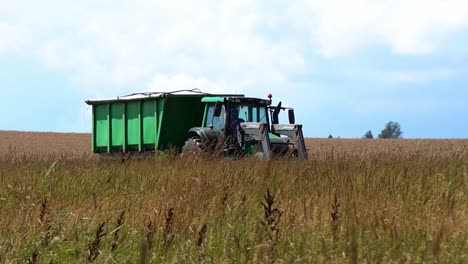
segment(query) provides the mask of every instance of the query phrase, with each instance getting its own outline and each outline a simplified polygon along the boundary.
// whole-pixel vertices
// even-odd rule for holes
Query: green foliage
[[[402,133],[401,128],[401,127],[399,123],[397,122],[389,121],[385,126],[385,127],[381,132],[378,137],[382,139],[395,139],[402,138],[403,131]]]
[[[327,137],[330,139],[334,138],[333,137],[331,134]]]
[[[363,137],[365,139],[373,139],[374,137],[371,130],[370,130],[366,132]]]

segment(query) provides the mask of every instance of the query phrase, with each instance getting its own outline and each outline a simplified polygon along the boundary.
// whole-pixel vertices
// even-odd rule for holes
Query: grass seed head
[[[93,262],[96,260],[100,253],[99,249],[102,238],[106,235],[104,229],[106,222],[101,222],[96,230],[94,239],[88,246],[88,259],[87,257],[88,262]]]
[[[163,240],[165,247],[168,247],[171,243],[173,239],[173,237],[172,230],[173,226],[174,208],[170,207],[165,217],[165,223],[163,235]]]

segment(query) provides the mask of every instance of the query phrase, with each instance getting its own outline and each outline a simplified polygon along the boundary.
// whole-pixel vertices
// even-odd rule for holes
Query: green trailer
[[[202,123],[206,104],[201,99],[205,97],[233,96],[238,97],[245,97],[241,94],[231,95],[208,94],[193,90],[166,93],[161,92],[133,94],[113,99],[87,100],[87,104],[92,106],[92,148],[94,153],[116,153],[139,152],[149,152],[157,150],[166,150],[170,148],[182,149],[187,138],[187,132],[193,127],[199,127]],[[179,92],[187,92],[190,94],[183,94]]]

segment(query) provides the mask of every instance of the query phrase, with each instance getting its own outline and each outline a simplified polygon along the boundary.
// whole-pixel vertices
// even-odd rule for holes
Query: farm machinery
[[[166,92],[137,93],[112,99],[89,100],[85,102],[92,106],[93,119],[92,138],[92,147],[94,152],[103,155],[130,155],[138,153],[153,153],[158,150],[163,151],[170,149],[176,149],[184,155],[190,153],[200,155],[207,153],[233,157],[252,155],[262,159],[267,159],[289,155],[294,157],[307,158],[307,152],[302,131],[302,125],[295,123],[294,109],[282,106],[281,102],[273,107],[271,94],[267,99],[247,97],[241,94],[210,94],[194,89]],[[279,115],[282,111],[288,113],[288,124],[280,124]]]

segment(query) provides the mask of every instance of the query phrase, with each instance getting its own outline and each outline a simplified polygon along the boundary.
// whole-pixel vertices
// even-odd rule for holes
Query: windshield
[[[230,110],[231,120],[235,120],[239,123],[245,122],[249,122],[268,123],[267,112],[266,106],[255,104],[238,104],[232,106]],[[216,129],[220,129],[224,128],[225,123],[225,106],[222,107],[221,113],[219,117],[214,116],[215,108],[215,104],[208,104],[207,109],[205,121],[203,125],[206,127],[214,126],[212,127]]]
[[[222,110],[220,116],[214,116],[215,108],[215,104],[211,104],[210,106],[209,104],[207,111],[207,115],[206,120],[204,125],[207,127],[212,126],[217,129],[221,129],[225,126],[224,125],[225,107],[223,105]]]
[[[231,108],[231,115],[233,118],[237,118],[239,122],[252,122],[267,123],[267,111],[265,106],[249,104],[243,104],[239,105],[236,105]]]

